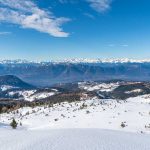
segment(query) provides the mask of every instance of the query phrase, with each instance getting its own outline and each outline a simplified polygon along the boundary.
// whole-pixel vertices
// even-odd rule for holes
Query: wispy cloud
[[[83,15],[91,19],[95,19],[95,18],[92,14],[88,13],[83,13]]]
[[[104,12],[110,9],[110,6],[112,2],[112,0],[86,0],[90,5],[92,8],[98,12]]]
[[[112,1],[113,0],[59,0],[60,3],[72,3],[76,1],[77,2],[83,1],[87,3],[89,3],[90,7],[96,11],[101,13],[106,11],[110,9]]]
[[[29,28],[34,29],[38,31],[50,34],[51,36],[58,37],[68,37],[69,35],[69,33],[64,32],[62,28],[62,25],[71,20],[68,18],[61,17],[59,18],[55,17],[51,12],[41,9],[31,0],[0,0],[0,22],[6,22],[20,25],[23,28]]]
[[[10,35],[12,33],[10,32],[0,32],[0,35]]]

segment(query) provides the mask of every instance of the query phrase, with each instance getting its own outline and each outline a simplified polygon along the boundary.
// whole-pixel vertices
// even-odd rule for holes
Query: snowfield
[[[108,92],[112,91],[118,87],[119,86],[119,82],[115,83],[98,83],[94,82],[89,84],[86,82],[79,82],[78,85],[80,89],[83,89],[89,91],[93,91],[97,90],[101,91],[105,92],[104,91]]]
[[[10,97],[11,96],[14,96],[15,94],[19,94],[17,95],[22,96],[25,101],[28,101],[33,102],[31,101],[42,99],[47,98],[56,94],[58,92],[54,89],[53,88],[54,92],[40,92],[36,93],[36,90],[31,90],[17,91],[12,91],[8,93]]]
[[[0,88],[2,91],[6,91],[12,89],[16,89],[20,87],[16,87],[7,85],[2,85]]]
[[[28,131],[24,131],[0,130],[0,149],[3,150],[149,150],[150,148],[150,136],[146,135],[139,134],[125,133],[114,131],[109,131],[97,129],[63,129],[55,130],[46,130]]]
[[[139,97],[130,98],[125,101],[121,100],[120,101],[111,99],[103,100],[97,99],[95,98],[78,102],[74,102],[70,103],[65,102],[51,106],[44,106],[32,108],[26,107],[22,108],[11,113],[1,114],[0,117],[0,150],[66,150],[133,150],[150,150],[150,95],[137,96]],[[13,117],[18,123],[18,128],[14,131],[9,125]]]
[[[56,104],[52,106],[45,106],[32,108],[26,107],[22,108],[11,113],[1,114],[0,116],[0,120],[2,123],[9,124],[13,117],[17,122],[23,124],[23,126],[19,126],[19,128],[25,128],[29,130],[44,129],[50,129],[55,128],[53,129],[68,128],[97,128],[104,129],[117,130],[129,132],[144,133],[150,133],[150,99],[148,94],[143,96],[136,97],[134,98],[130,98],[125,101],[121,100],[120,101],[109,99],[111,100],[102,100],[94,98],[90,100],[86,100],[78,102],[69,103],[65,102],[64,103]],[[122,127],[121,124],[125,124],[125,127]]]

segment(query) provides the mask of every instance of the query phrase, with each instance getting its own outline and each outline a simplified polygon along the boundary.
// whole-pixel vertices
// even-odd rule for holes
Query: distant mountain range
[[[95,59],[94,60],[90,59],[74,59],[70,60],[59,61],[43,62],[38,62],[22,60],[6,60],[0,61],[0,75],[14,75],[26,82],[37,86],[50,86],[54,84],[81,81],[95,81],[99,80],[101,80],[99,81],[116,79],[138,81],[150,81],[150,59],[148,60],[142,60],[120,59],[109,59],[105,60]]]
[[[126,58],[120,59],[110,59],[112,58],[108,59],[87,59],[85,58],[81,59],[75,58],[77,59],[67,59],[61,60],[45,61],[31,61],[18,59],[16,60],[0,60],[0,64],[30,64],[28,63],[32,64],[30,63],[37,64],[49,64],[51,63],[56,64],[60,63],[58,64],[63,63],[74,63],[72,64],[79,63],[150,63],[150,59],[130,59]]]

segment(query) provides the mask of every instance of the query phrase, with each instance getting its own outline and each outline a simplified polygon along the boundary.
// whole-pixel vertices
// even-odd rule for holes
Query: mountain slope
[[[5,85],[5,87],[12,87],[13,88],[14,87],[24,89],[29,89],[33,88],[33,86],[23,81],[17,77],[13,75],[3,75],[5,76],[0,76],[0,84],[1,88],[3,85],[3,89]]]

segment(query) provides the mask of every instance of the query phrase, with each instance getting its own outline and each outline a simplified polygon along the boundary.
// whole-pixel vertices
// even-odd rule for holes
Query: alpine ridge
[[[26,64],[30,63],[37,64],[44,64],[55,63],[53,64],[58,63],[150,63],[150,59],[138,59],[122,58],[114,58],[116,59],[112,58],[103,59],[99,58],[95,59],[83,58],[73,58],[71,59],[56,60],[44,61],[38,61],[24,60],[20,59],[12,60],[0,60],[0,64]]]

